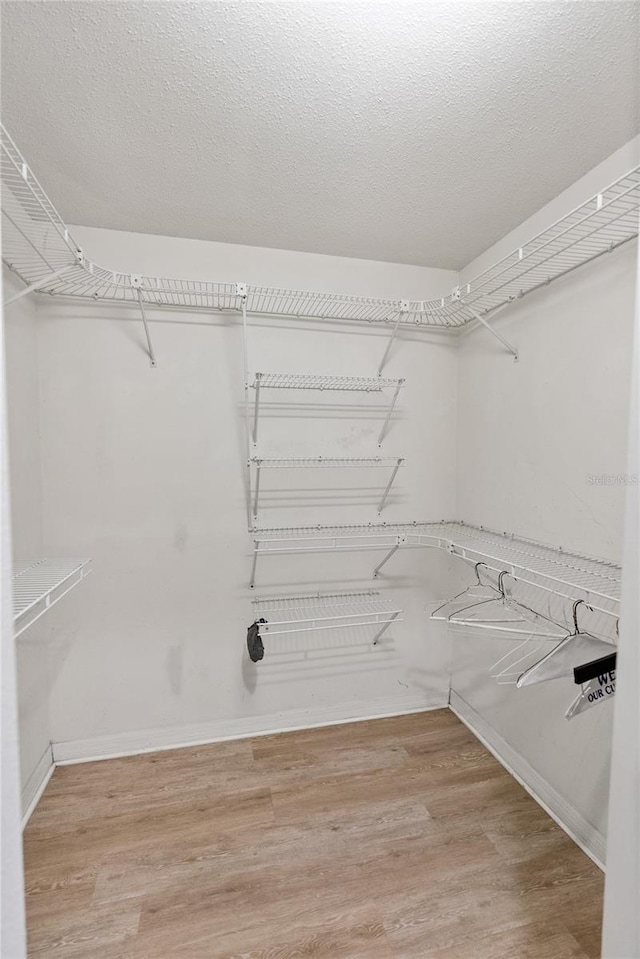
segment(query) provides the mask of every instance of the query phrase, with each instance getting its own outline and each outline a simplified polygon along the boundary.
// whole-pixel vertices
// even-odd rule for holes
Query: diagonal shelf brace
[[[391,488],[399,469],[405,459],[401,457],[402,458],[398,458],[384,492],[378,507],[378,515],[380,515],[382,511]]]
[[[53,280],[76,268],[77,264],[73,264],[54,271],[42,278],[30,284],[12,296],[5,300],[3,305],[5,308],[9,305],[30,293],[36,291]]]
[[[373,640],[372,644],[376,646],[380,639],[390,626],[396,619],[399,615],[399,612],[395,612],[388,621],[383,624],[381,628],[376,634]]]
[[[256,481],[253,505],[253,517],[255,522],[257,522],[260,484],[262,459],[254,459],[256,467]]]
[[[377,578],[382,568],[391,558],[402,545],[406,544],[407,540],[407,536],[398,536],[396,543],[386,555],[374,570],[373,574],[373,578]]]
[[[378,367],[378,374],[380,376],[385,365],[392,346],[399,330],[399,328],[403,315],[409,307],[408,301],[402,300],[401,303],[401,307],[397,317],[396,322],[388,340],[385,351]]]
[[[517,349],[491,326],[487,320],[474,309],[470,305],[466,304],[468,310],[475,318],[479,322],[497,339],[504,345],[508,352],[512,354],[515,362],[518,362],[519,356]]]
[[[151,340],[142,296],[142,292],[140,284],[140,278],[136,276],[131,277],[132,285],[136,291],[141,313],[144,330],[147,342],[147,351],[149,358],[151,367],[155,368],[157,364]]]
[[[393,396],[384,421],[378,440],[378,446],[381,447],[384,438],[386,434],[392,413],[396,403],[399,392],[404,382],[404,379],[399,379],[396,386]]]
[[[259,546],[258,545],[258,541],[254,539],[254,547],[252,565],[251,575],[249,585],[250,589],[255,588],[256,571],[258,555]]]
[[[259,399],[260,397],[260,384],[262,373],[258,372],[255,375],[255,382],[254,386],[255,390],[254,417],[252,436],[254,448],[257,444],[258,430]]]

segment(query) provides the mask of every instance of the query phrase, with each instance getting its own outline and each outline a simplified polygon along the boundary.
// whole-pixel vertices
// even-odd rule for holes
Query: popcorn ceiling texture
[[[352,3],[72,2],[3,2],[3,121],[68,223],[459,269],[638,132],[638,55],[639,3]]]

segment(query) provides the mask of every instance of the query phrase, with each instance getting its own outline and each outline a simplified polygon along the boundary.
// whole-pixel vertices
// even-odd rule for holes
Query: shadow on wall
[[[290,635],[264,636],[265,658],[257,663],[250,661],[245,644],[242,657],[242,679],[248,692],[253,693],[259,682],[263,684],[275,684],[311,674],[316,678],[338,676],[351,672],[359,674],[399,667],[403,663],[397,651],[395,641],[391,636],[383,636],[375,646],[372,641],[373,627],[359,629],[359,635],[346,635],[340,630],[331,630],[331,637],[309,631]]]

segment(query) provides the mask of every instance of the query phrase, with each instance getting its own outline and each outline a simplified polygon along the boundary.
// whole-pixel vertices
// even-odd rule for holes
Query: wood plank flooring
[[[603,875],[447,709],[432,712],[57,768],[24,834],[29,956],[50,959],[570,959],[599,957]]]

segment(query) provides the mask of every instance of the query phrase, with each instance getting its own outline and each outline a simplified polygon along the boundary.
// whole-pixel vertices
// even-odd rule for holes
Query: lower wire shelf
[[[48,559],[44,558],[36,561],[14,565],[12,584],[13,590],[14,637],[18,636],[29,627],[90,573],[90,559]]]
[[[393,622],[401,621],[403,611],[390,601],[382,598],[379,591],[370,590],[351,593],[319,593],[286,597],[263,597],[253,600],[254,613],[259,635],[280,635],[318,630],[335,629],[342,627],[373,626],[376,630],[373,641],[374,646]]]

